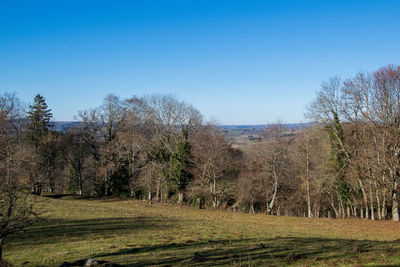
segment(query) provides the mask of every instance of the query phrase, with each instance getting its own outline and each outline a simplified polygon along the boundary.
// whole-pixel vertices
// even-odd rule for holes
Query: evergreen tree
[[[34,99],[33,105],[30,105],[27,117],[30,121],[28,127],[28,138],[33,144],[35,148],[35,153],[37,154],[41,139],[47,134],[50,127],[50,120],[52,117],[51,109],[49,109],[45,101],[45,98],[39,94],[37,94]]]
[[[182,193],[185,189],[188,182],[190,178],[190,174],[188,170],[189,164],[188,159],[190,152],[190,145],[188,141],[188,133],[187,129],[182,129],[182,140],[179,140],[176,150],[174,154],[170,155],[169,164],[169,179],[172,184],[174,190],[178,192],[178,193]],[[182,199],[179,200],[182,201]]]
[[[334,118],[332,125],[327,126],[326,129],[328,133],[331,140],[332,152],[331,158],[332,164],[336,174],[334,184],[338,194],[338,200],[346,205],[349,205],[351,192],[350,193],[351,188],[350,184],[346,180],[346,174],[347,168],[349,161],[345,154],[344,150],[340,143],[343,143],[345,138],[344,131],[337,112],[332,111]]]
[[[47,141],[45,137],[47,137],[49,132],[50,125],[50,121],[52,114],[45,101],[45,98],[39,94],[37,94],[34,99],[34,103],[29,106],[29,110],[27,113],[27,117],[29,120],[27,135],[28,139],[34,146],[34,161],[32,166],[31,173],[32,192],[37,195],[41,195],[42,187],[45,182],[50,176],[50,171],[51,167],[49,165],[49,157],[54,157],[53,153],[47,153],[47,151],[41,151],[42,148],[45,148],[44,143]],[[52,159],[50,163],[54,163]]]

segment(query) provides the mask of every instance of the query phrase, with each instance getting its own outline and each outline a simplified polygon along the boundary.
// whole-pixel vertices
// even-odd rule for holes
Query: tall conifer
[[[29,106],[29,110],[27,113],[27,118],[29,119],[28,132],[28,138],[33,144],[35,148],[35,152],[37,153],[42,137],[46,135],[51,126],[50,121],[52,117],[51,109],[49,109],[45,101],[45,98],[39,94],[37,94],[34,99],[34,103]]]

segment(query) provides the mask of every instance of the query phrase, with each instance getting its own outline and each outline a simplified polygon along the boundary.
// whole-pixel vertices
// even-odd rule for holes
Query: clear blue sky
[[[337,73],[346,78],[359,71],[372,71],[384,65],[400,63],[400,1],[326,1],[322,0],[274,1],[195,0],[175,1],[154,1],[150,0],[132,1],[71,0],[33,1],[0,0],[0,92],[16,92],[23,102],[31,102],[36,92],[44,95],[57,120],[71,120],[78,111],[99,105],[106,94],[113,93],[123,97],[156,93],[163,94],[168,93],[173,94],[194,105],[204,114],[206,119],[214,118],[223,124],[260,124],[273,122],[278,118],[287,123],[304,121],[303,115],[306,104],[312,100],[322,81]]]

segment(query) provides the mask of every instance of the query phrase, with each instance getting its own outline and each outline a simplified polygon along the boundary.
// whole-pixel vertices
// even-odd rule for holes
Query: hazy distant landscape
[[[235,145],[243,145],[245,146],[262,140],[262,136],[265,131],[270,127],[274,127],[274,124],[263,124],[261,125],[218,125],[217,127],[222,130],[226,137],[228,139]],[[82,122],[74,121],[52,121],[52,130],[59,132],[64,132],[71,128],[80,126]],[[285,128],[287,128],[287,134],[292,134],[292,133],[305,128],[310,127],[313,123],[294,123],[290,124],[284,124]]]

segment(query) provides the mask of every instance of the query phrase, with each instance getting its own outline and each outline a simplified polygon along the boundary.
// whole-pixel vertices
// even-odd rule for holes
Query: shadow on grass
[[[199,266],[210,265],[214,266],[219,265],[280,265],[312,265],[316,264],[336,266],[376,262],[377,266],[388,263],[386,258],[398,255],[400,251],[400,242],[365,241],[353,240],[319,238],[279,237],[268,239],[258,239],[191,241],[184,243],[163,244],[121,249],[117,252],[94,255],[93,257],[111,257],[117,259],[121,257],[130,262],[125,266],[147,266],[158,265],[162,266],[177,265],[190,265]]]
[[[400,260],[400,241],[391,241],[393,242],[326,238],[280,237],[273,238],[229,239],[206,240],[202,239],[196,240],[190,240],[180,243],[163,243],[138,246],[134,243],[124,248],[110,247],[110,252],[85,255],[81,258],[103,258],[112,262],[121,263],[127,263],[126,266],[144,266],[159,265],[163,266],[176,265],[190,266],[221,265],[247,265],[251,266],[258,265],[284,265],[293,264],[298,266],[311,265],[315,264],[337,266],[357,264],[373,263],[377,266],[389,264],[395,262],[392,266],[399,266]],[[15,248],[22,249],[26,246],[35,246],[43,244],[58,244],[79,240],[85,240],[89,245],[98,239],[116,236],[122,236],[126,234],[139,236],[145,231],[161,232],[166,233],[170,230],[177,229],[181,226],[181,221],[165,217],[144,216],[138,217],[97,218],[81,220],[59,219],[49,219],[45,222],[33,226],[24,234],[13,235],[10,242]],[[184,223],[189,224],[187,218]],[[197,237],[184,237],[182,239]]]
[[[82,199],[87,200],[99,200],[106,199],[104,200],[111,199],[116,201],[120,201],[121,199],[122,198],[114,197],[103,197],[97,196],[83,195],[79,195],[63,193],[42,193],[39,197],[55,199],[72,200],[78,200]]]
[[[56,199],[60,199],[66,197],[73,196],[70,194],[64,194],[58,193],[60,194],[50,193],[43,193],[39,196],[44,197],[46,197]]]
[[[105,238],[117,235],[123,235],[126,233],[139,233],[146,230],[162,230],[164,231],[169,228],[176,227],[179,221],[161,217],[142,217],[127,218],[125,217],[109,218],[102,218],[79,220],[57,219],[48,219],[42,223],[31,227],[23,234],[19,234],[13,235],[12,241],[13,245],[30,245],[49,244],[61,242],[66,242],[78,240],[84,240],[87,238],[88,242],[95,241],[95,239],[103,237]]]

